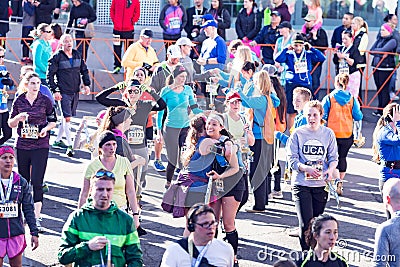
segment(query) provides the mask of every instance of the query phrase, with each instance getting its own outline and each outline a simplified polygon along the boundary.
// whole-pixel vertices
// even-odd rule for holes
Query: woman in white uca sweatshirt
[[[307,120],[307,124],[296,129],[289,139],[287,149],[288,160],[291,168],[293,169],[292,182],[295,205],[299,222],[300,231],[300,244],[303,251],[310,249],[306,243],[304,233],[307,229],[311,219],[318,216],[323,213],[327,202],[328,192],[324,190],[326,185],[326,180],[331,180],[333,172],[338,164],[338,156],[336,139],[334,132],[330,129],[322,125],[323,107],[319,101],[309,101],[304,108],[304,114]]]

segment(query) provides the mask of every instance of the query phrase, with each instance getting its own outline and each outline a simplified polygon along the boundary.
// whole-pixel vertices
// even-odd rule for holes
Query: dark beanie
[[[124,108],[121,112],[116,114],[111,117],[112,122],[117,126],[122,123],[129,117],[131,116],[131,114],[128,109]]]
[[[111,141],[116,141],[116,138],[114,134],[110,131],[106,130],[107,131],[103,131],[98,138],[99,143],[98,144],[100,149],[106,142]]]

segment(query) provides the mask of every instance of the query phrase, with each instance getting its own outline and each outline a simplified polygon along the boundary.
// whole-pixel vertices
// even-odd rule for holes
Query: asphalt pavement
[[[352,148],[348,157],[348,172],[344,186],[344,195],[341,199],[342,207],[337,210],[336,203],[332,198],[328,203],[326,211],[336,217],[339,221],[339,241],[336,249],[349,260],[351,266],[372,266],[371,262],[375,229],[385,218],[378,188],[378,165],[370,161],[372,153],[371,147],[372,139],[372,132],[377,119],[367,114],[363,124],[363,133],[367,139],[366,145],[362,148]],[[51,189],[45,195],[43,207],[43,220],[42,224],[45,228],[45,232],[40,235],[40,245],[37,250],[31,251],[29,244],[24,254],[24,266],[61,266],[57,260],[57,252],[60,241],[60,235],[62,227],[68,216],[76,207],[85,168],[89,161],[90,156],[88,151],[77,151],[72,159],[65,155],[63,150],[51,149],[45,179]],[[296,226],[297,220],[294,203],[291,199],[290,186],[282,183],[284,198],[271,201],[265,213],[255,214],[239,211],[236,222],[239,238],[239,261],[241,267],[249,266],[268,266],[281,257],[291,257],[301,248],[297,238],[289,237],[287,233],[290,228]],[[164,190],[165,174],[156,172],[153,168],[149,168],[149,173],[147,177],[147,185],[143,195],[143,219],[142,226],[147,230],[148,234],[141,238],[145,266],[154,267],[159,266],[164,250],[168,244],[181,238],[185,222],[183,218],[173,219],[171,215],[162,211],[160,204]],[[76,130],[82,116],[95,116],[102,107],[94,101],[80,101],[77,119],[73,119],[72,125]],[[244,208],[252,207],[253,196],[250,196],[250,200]],[[284,150],[280,149],[279,158],[284,160]],[[222,238],[225,234],[220,234],[218,238]],[[89,130],[94,131],[94,125]]]

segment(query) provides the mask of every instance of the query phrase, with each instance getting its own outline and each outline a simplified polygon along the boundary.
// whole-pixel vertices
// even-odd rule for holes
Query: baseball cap
[[[173,58],[182,58],[182,55],[180,49],[178,45],[170,45],[167,50],[167,54],[168,54]]]
[[[208,20],[214,20],[214,16],[213,18],[212,14],[206,14],[201,17],[201,18],[207,21]]]
[[[184,45],[195,46],[194,42],[193,44],[192,42],[189,38],[185,37],[182,37],[178,39],[176,43],[176,45],[180,46]]]
[[[271,13],[271,17],[273,15],[277,16],[281,16],[281,14],[277,11],[272,11]]]
[[[205,23],[201,25],[202,28],[209,27],[209,26],[216,27],[217,29],[218,25],[217,22],[213,19],[212,20],[208,20],[204,22]]]
[[[310,14],[306,14],[308,15],[303,19],[306,21],[312,21],[316,20],[316,16],[312,14],[308,13]]]
[[[292,24],[291,26],[290,22],[286,21],[283,21],[283,22],[279,24],[277,28],[279,29],[283,28],[287,28],[291,30],[292,30]]]
[[[237,100],[241,100],[241,98],[238,92],[229,92],[226,96],[226,101],[231,102]]]
[[[142,36],[146,38],[153,38],[153,34],[152,30],[145,28],[146,29],[142,29],[140,33],[140,36]]]

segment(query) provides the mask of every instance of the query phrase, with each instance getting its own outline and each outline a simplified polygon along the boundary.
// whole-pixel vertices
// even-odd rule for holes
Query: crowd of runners
[[[33,250],[39,246],[39,233],[43,231],[41,213],[46,187],[43,182],[50,148],[64,149],[66,156],[73,157],[77,149],[90,151],[92,158],[84,173],[77,208],[68,218],[61,233],[61,243],[58,256],[60,263],[83,266],[144,266],[139,237],[148,234],[141,224],[142,194],[146,189],[146,177],[152,152],[155,156],[152,162],[156,171],[165,173],[165,193],[159,205],[176,218],[186,217],[182,239],[167,248],[160,266],[239,266],[237,255],[240,239],[235,224],[236,215],[248,201],[252,191],[254,206],[244,210],[249,213],[264,213],[271,198],[283,198],[280,178],[289,179],[299,225],[293,232],[299,239],[299,256],[296,262],[281,260],[273,266],[348,266],[346,260],[332,251],[338,236],[338,220],[324,212],[329,196],[335,198],[340,206],[340,196],[346,194],[343,182],[347,171],[347,154],[352,146],[363,147],[366,138],[361,134],[363,114],[361,107],[361,78],[367,63],[365,53],[368,37],[368,28],[365,20],[350,13],[343,14],[343,25],[335,30],[331,46],[337,48],[334,60],[336,71],[334,90],[324,96],[319,92],[322,63],[327,59],[321,47],[329,47],[322,26],[322,17],[317,4],[311,4],[301,32],[294,33],[279,0],[270,15],[270,23],[262,29],[254,2],[245,0],[245,6],[236,23],[238,38],[226,45],[224,27],[224,12],[218,9],[219,1],[212,1],[214,11],[191,14],[189,28],[184,28],[187,19],[184,7],[171,0],[159,21],[169,21],[163,28],[164,41],[174,41],[166,46],[166,60],[160,60],[151,44],[154,32],[143,28],[137,41],[129,45],[114,73],[125,68],[125,80],[96,94],[96,100],[105,107],[96,117],[97,129],[89,134],[87,118],[83,118],[75,134],[71,129],[71,120],[76,114],[80,93],[89,94],[90,79],[86,63],[87,51],[74,49],[72,35],[62,33],[59,25],[42,23],[32,29],[32,65],[22,66],[19,84],[15,84],[9,76],[4,61],[6,50],[0,47],[2,101],[0,108],[1,124],[0,153],[1,195],[0,212],[0,267],[6,254],[12,266],[21,266],[23,252],[26,247],[24,224],[29,226]],[[385,266],[381,259],[386,255],[400,255],[395,246],[399,241],[388,236],[399,221],[400,184],[396,181],[400,174],[400,105],[391,102],[391,75],[396,66],[394,53],[400,45],[394,15],[388,15],[371,50],[373,55],[374,81],[380,90],[378,108],[373,114],[380,117],[373,135],[374,160],[380,164],[379,187],[386,205],[388,222],[377,230],[375,252],[376,266]],[[91,9],[76,11],[68,26],[79,27],[95,20]],[[281,143],[286,153],[286,164],[280,164],[276,155]],[[7,102],[7,90],[17,89],[9,112]],[[257,44],[274,44],[276,49],[266,46],[257,51]],[[15,143],[11,146],[12,128],[16,128]],[[190,34],[190,38],[180,36],[183,28]],[[205,96],[205,105],[200,105],[198,95]],[[162,162],[161,154],[166,151],[167,162]],[[50,134],[57,135],[50,145]],[[223,233],[218,233],[218,225],[222,225]],[[224,233],[223,241],[216,237]]]

